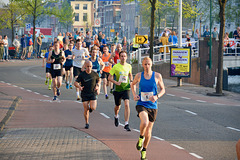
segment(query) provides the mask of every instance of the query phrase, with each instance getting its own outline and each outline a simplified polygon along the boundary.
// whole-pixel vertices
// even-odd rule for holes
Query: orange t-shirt
[[[112,64],[108,62],[110,61],[108,61],[111,55],[109,52],[108,56],[105,56],[105,54],[102,55],[102,61],[103,61],[105,65],[105,69],[104,67],[103,71],[108,73],[108,71],[109,73],[112,67]]]

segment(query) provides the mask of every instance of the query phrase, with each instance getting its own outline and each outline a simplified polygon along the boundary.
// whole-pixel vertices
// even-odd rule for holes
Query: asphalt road
[[[236,160],[236,151],[235,146],[237,141],[240,137],[240,101],[231,101],[227,99],[216,97],[209,99],[208,97],[190,93],[186,93],[177,89],[172,88],[168,86],[169,82],[168,80],[164,80],[168,92],[159,100],[158,107],[159,105],[158,115],[153,130],[153,136],[155,136],[177,145],[185,149],[190,153],[194,153],[206,160]],[[5,63],[0,63],[0,70],[1,76],[0,80],[9,83],[32,90],[33,92],[37,92],[43,95],[53,96],[52,90],[50,92],[44,84],[45,80],[45,68],[41,68],[41,60],[37,60],[33,61],[20,61]],[[114,113],[113,110],[114,104],[113,97],[110,93],[110,97],[107,101],[102,93],[98,97],[98,105],[97,110],[101,113],[103,113],[108,116],[113,120]],[[139,130],[139,124],[140,122],[136,115],[135,106],[136,102],[130,100],[131,115],[130,116],[130,128]],[[76,96],[75,89],[69,90],[65,89],[65,84],[62,85],[60,100],[76,100]],[[124,124],[124,106],[121,107],[120,114],[120,122]]]

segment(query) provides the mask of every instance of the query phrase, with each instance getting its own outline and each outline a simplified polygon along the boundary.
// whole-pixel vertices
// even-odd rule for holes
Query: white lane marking
[[[6,83],[6,84],[11,85],[10,83]]]
[[[165,95],[172,96],[176,96],[172,94],[167,94]]]
[[[133,131],[140,132],[140,131],[136,129],[132,129],[135,130]]]
[[[39,95],[41,93],[35,92],[34,93]]]
[[[192,98],[185,97],[181,97],[181,98],[189,100],[187,99],[191,99]]]
[[[195,100],[198,102],[205,103],[207,101],[199,100]]]
[[[15,87],[17,87],[19,86],[13,85],[11,86]]]
[[[47,95],[42,95],[45,97],[50,97]]]
[[[81,103],[83,102],[77,101],[74,102],[82,104]]]
[[[203,159],[204,158],[194,153],[188,153],[191,155],[199,159]]]
[[[110,117],[103,113],[100,113],[101,115],[108,119],[110,118]]]
[[[120,126],[125,126],[121,123],[119,123]]]
[[[35,75],[33,75],[33,77],[38,77]]]
[[[20,89],[24,90],[23,86],[22,88],[21,86]]]
[[[173,146],[179,149],[183,149],[181,150],[185,149],[175,144],[170,144]]]
[[[31,90],[27,90],[25,91],[32,92]]]
[[[187,110],[184,111],[194,115],[196,115],[198,114],[191,111]]]
[[[240,132],[240,129],[238,129],[231,127],[226,127],[226,128]]]
[[[1,81],[1,83],[6,83],[3,81]]]
[[[226,105],[224,104],[218,103],[214,103],[212,104],[219,105]]]
[[[165,140],[156,136],[151,136],[154,138],[159,140],[163,141]]]

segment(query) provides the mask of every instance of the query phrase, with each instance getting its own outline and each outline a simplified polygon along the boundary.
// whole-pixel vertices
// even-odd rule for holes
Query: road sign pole
[[[178,39],[179,39],[178,43],[178,47],[182,47],[182,0],[179,0],[179,35]],[[179,77],[177,79],[177,86],[182,86],[182,79],[183,78]]]

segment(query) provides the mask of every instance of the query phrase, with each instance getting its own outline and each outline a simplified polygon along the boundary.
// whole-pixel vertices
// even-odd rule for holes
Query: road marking
[[[226,128],[240,132],[240,129],[238,129],[231,127],[226,127]]]
[[[172,94],[167,94],[165,95],[172,96],[176,96]]]
[[[140,131],[136,129],[132,129],[135,130],[133,131],[140,132]]]
[[[173,146],[179,149],[183,149],[181,150],[185,149],[175,144],[170,144]]]
[[[38,77],[35,75],[33,75],[33,77]]]
[[[50,97],[47,95],[42,95],[45,97]]]
[[[11,85],[10,83],[6,83],[6,84]]]
[[[203,159],[204,158],[194,153],[188,153],[191,155],[199,159]]]
[[[34,93],[39,95],[41,93],[35,92]]]
[[[81,103],[83,102],[77,101],[74,102],[82,104]]]
[[[25,91],[32,92],[31,90],[27,90]]]
[[[17,87],[19,86],[13,85],[11,86],[15,87]]]
[[[156,136],[151,136],[154,138],[159,140],[163,141],[165,140]]]
[[[226,105],[224,104],[218,103],[214,103],[212,104],[219,105]]]
[[[120,126],[125,126],[121,123],[119,123]]]
[[[21,86],[20,89],[24,90],[23,86],[22,88]]]
[[[192,99],[187,97],[182,97],[180,98],[187,99]]]
[[[3,81],[1,81],[1,83],[6,83]]]
[[[198,102],[205,103],[207,101],[199,100],[195,100]]]
[[[188,110],[186,110],[184,111],[194,115],[197,115],[197,113],[192,112]]]
[[[103,113],[100,113],[101,115],[108,119],[110,118],[110,117]]]

